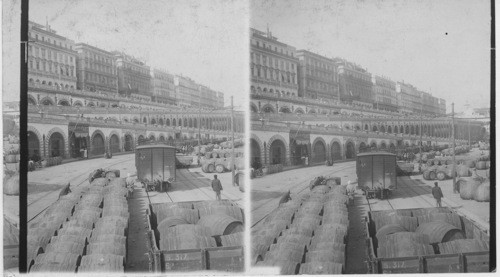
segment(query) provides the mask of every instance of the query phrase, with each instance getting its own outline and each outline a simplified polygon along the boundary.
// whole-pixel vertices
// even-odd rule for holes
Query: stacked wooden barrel
[[[30,272],[62,271],[67,272],[124,272],[126,252],[126,241],[129,218],[127,199],[129,193],[126,187],[125,178],[107,177],[109,178],[96,178],[90,184],[75,188],[70,194],[63,196],[46,210],[45,215],[36,225],[30,225],[28,239],[28,259],[31,263]]]
[[[267,217],[260,226],[252,231],[252,255],[254,264],[265,266],[281,266],[281,274],[341,274],[345,266],[345,243],[349,224],[347,206],[348,199],[345,187],[339,186],[315,185],[308,191],[294,197],[289,202],[282,204]]]
[[[154,230],[158,249],[165,250],[202,249],[209,247],[234,246],[243,246],[243,230],[244,216],[241,208],[237,207],[228,201],[201,201],[199,202],[190,202],[168,203],[156,204],[152,206],[153,220],[152,226],[156,226]]]

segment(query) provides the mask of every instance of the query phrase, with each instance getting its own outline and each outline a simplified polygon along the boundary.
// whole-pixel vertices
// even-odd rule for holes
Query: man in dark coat
[[[436,199],[436,203],[437,207],[442,207],[441,203],[441,199],[443,196],[443,194],[440,187],[438,186],[438,182],[434,182],[435,186],[432,189],[432,194],[435,199]]]
[[[214,179],[213,179],[211,184],[212,188],[215,192],[216,194],[216,198],[217,200],[221,200],[221,190],[223,190],[221,183],[219,179],[217,179],[217,175],[214,175]]]

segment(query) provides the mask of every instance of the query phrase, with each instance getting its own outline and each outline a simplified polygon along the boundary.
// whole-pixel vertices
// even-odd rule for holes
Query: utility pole
[[[456,168],[455,149],[455,135],[454,116],[454,103],[452,103],[452,140],[453,158],[452,174],[453,178],[453,189],[454,193],[458,193],[458,191],[456,187]]]
[[[234,131],[234,121],[233,96],[231,96],[231,125],[232,143],[232,151],[231,160],[232,179],[232,184],[234,187],[235,173],[234,165],[235,163],[235,156]]]
[[[422,130],[423,110],[423,93],[421,93],[421,103],[420,120],[420,146],[419,151],[420,155],[419,168],[421,168],[422,156],[422,143],[423,145],[422,136]]]
[[[200,138],[201,140],[201,91],[200,87],[198,88],[199,94],[199,98],[198,120],[198,147],[201,147]]]
[[[469,118],[468,123],[468,134],[469,146],[469,150],[471,147],[471,138],[470,129],[471,125],[471,121]]]

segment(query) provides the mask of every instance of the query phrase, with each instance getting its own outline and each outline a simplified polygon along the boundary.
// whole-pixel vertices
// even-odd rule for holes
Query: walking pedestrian
[[[435,182],[434,185],[435,185],[432,189],[432,194],[433,196],[436,200],[436,206],[438,207],[442,207],[441,203],[441,199],[443,196],[442,190],[441,189],[438,185],[438,182]]]
[[[221,190],[223,190],[221,183],[219,179],[217,179],[217,175],[214,175],[214,179],[212,181],[211,185],[213,190],[215,191],[216,195],[216,199],[220,201],[221,199]]]

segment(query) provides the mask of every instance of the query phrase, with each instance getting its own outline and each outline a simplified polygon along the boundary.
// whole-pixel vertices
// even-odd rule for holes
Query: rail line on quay
[[[300,180],[294,184],[289,188],[290,190],[300,186],[304,184],[304,187],[294,194],[300,194],[309,188],[309,182]],[[329,177],[335,177],[331,175],[338,173],[347,169],[355,167],[355,163],[351,165],[347,165],[341,168],[338,168],[330,172],[326,175],[327,179]],[[254,227],[263,220],[269,216],[274,209],[267,213],[260,219],[251,225],[250,228]],[[259,207],[262,206],[266,205],[276,200],[276,198],[273,198],[269,200],[260,204]],[[311,175],[306,178],[310,179]],[[252,209],[252,213],[255,210],[257,209]]]
[[[60,189],[53,191],[51,191],[43,195],[42,197],[38,198],[30,203],[28,203],[28,211],[30,206],[40,201],[41,200],[45,199],[52,195],[56,193],[60,193]],[[32,222],[35,219],[50,207],[51,203],[39,212],[36,214],[30,219],[28,219],[28,223]],[[110,169],[110,168],[123,163],[128,162],[130,161],[128,160],[124,160],[117,162],[107,166],[102,169]],[[75,188],[80,186],[86,182],[88,182],[88,178],[85,178],[84,180],[76,184],[76,185],[72,184],[69,188]],[[77,179],[86,176],[90,173],[83,173],[74,177],[73,179]]]

